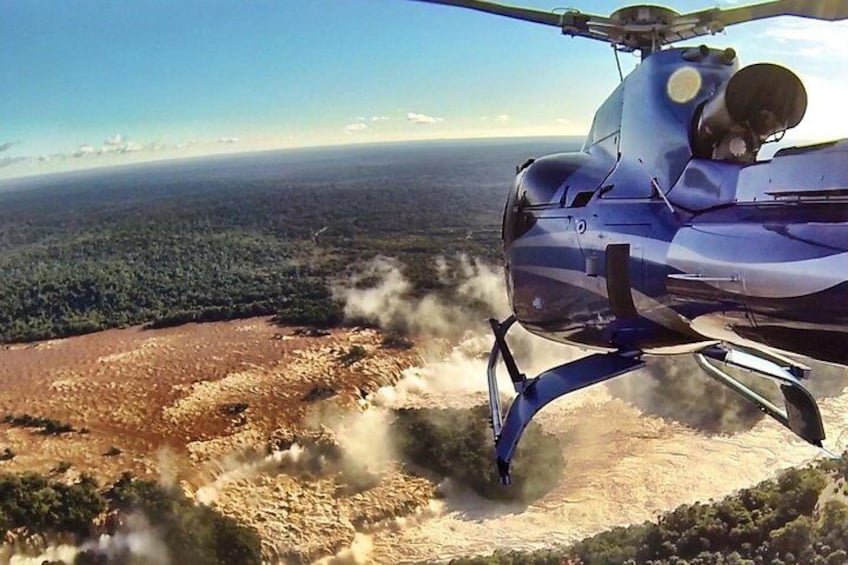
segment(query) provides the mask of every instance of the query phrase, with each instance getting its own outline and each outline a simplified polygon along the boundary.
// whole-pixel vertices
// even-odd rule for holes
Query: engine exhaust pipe
[[[737,159],[756,158],[756,154],[763,142],[771,136],[795,127],[802,121],[807,109],[807,94],[802,82],[793,72],[779,65],[764,63],[745,67],[732,76],[704,106],[696,123],[693,141],[696,156],[704,158]]]

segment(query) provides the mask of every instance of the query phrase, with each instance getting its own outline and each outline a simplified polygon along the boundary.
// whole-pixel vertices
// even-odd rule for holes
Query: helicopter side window
[[[590,133],[587,139],[587,149],[617,135],[620,131],[622,115],[624,84],[618,86],[615,90],[599,109],[596,113]],[[615,149],[614,153],[617,153],[617,139],[615,139]]]

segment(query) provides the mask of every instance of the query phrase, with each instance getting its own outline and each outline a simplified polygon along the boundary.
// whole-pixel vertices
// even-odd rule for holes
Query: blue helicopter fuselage
[[[521,168],[505,209],[503,238],[508,289],[514,313],[523,327],[543,337],[590,348],[640,351],[657,354],[696,351],[715,341],[765,346],[830,362],[848,364],[848,143],[848,141],[781,150],[769,161],[718,159],[697,149],[698,114],[721,93],[739,69],[737,61],[712,50],[692,57],[693,49],[671,49],[650,55],[619,86],[598,111],[583,151],[543,157]]]

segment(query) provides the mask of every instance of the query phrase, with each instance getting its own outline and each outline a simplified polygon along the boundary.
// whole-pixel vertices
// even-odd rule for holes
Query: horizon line
[[[101,170],[125,168],[160,163],[184,161],[192,161],[216,157],[241,156],[255,154],[313,149],[337,149],[373,146],[382,146],[420,143],[425,144],[430,143],[488,141],[497,140],[585,138],[585,134],[580,135],[569,134],[565,135],[505,135],[429,138],[425,139],[369,140],[341,143],[335,142],[261,148],[251,148],[215,151],[199,154],[181,156],[177,155],[167,155],[157,158],[155,154],[135,159],[130,158],[127,162],[90,162],[84,166],[41,172],[29,170],[3,177],[3,172],[0,168],[0,185],[12,181],[30,181],[39,178]],[[77,157],[69,162],[85,163]]]

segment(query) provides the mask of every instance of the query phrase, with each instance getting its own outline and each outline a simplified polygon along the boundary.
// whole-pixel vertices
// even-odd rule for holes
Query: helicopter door
[[[601,225],[594,216],[587,222],[578,220],[576,227],[579,243],[584,256],[586,280],[585,286],[598,295],[606,298],[609,315],[619,319],[628,319],[638,317],[638,300],[634,298],[633,289],[641,289],[644,285],[644,241],[650,230],[650,225]]]
[[[606,248],[606,287],[612,313],[619,319],[638,317],[631,290],[631,246],[628,242],[619,244],[609,244]],[[638,271],[641,271],[641,259],[638,263],[639,267]]]

